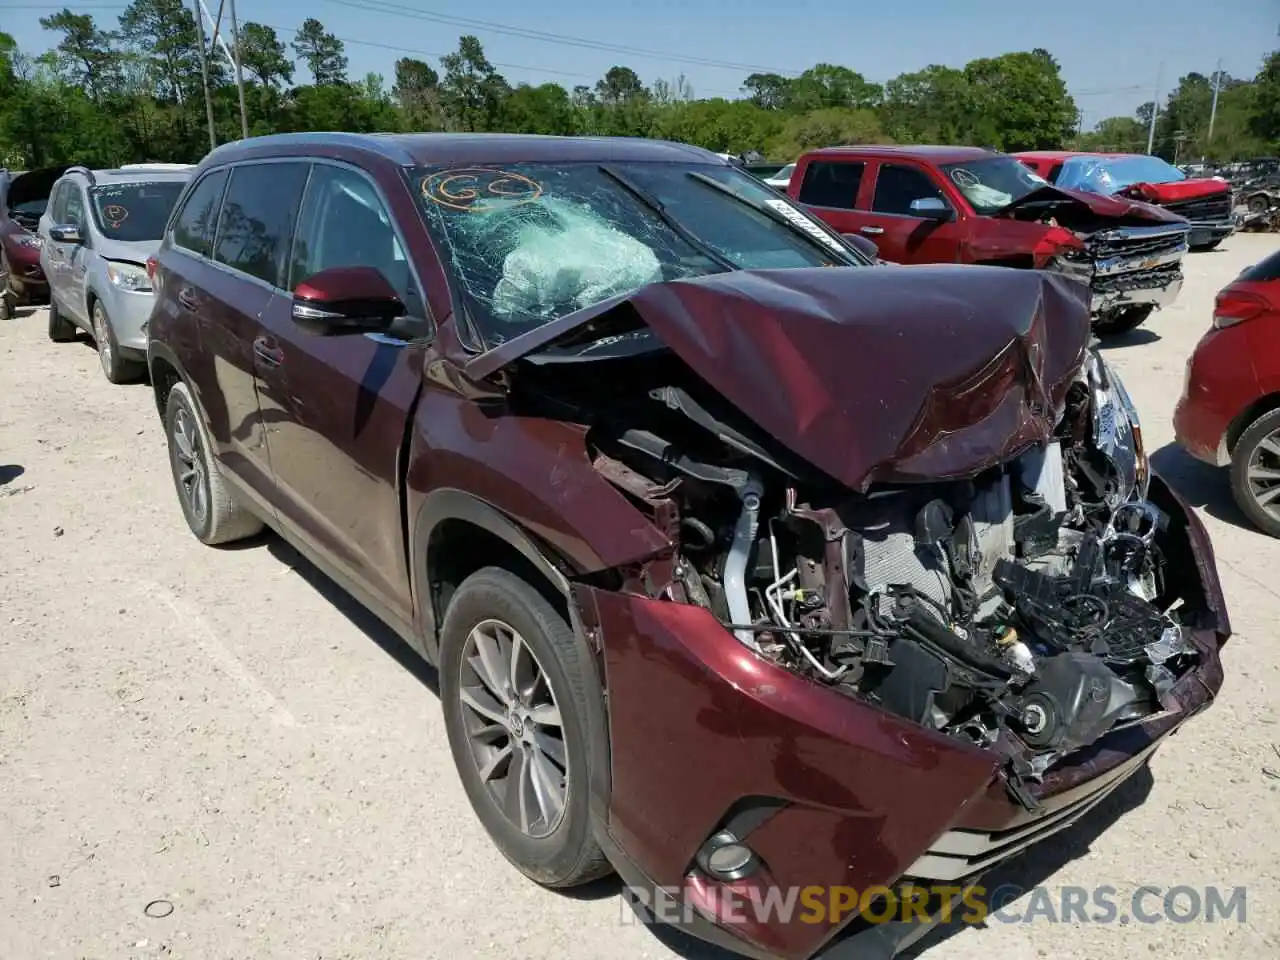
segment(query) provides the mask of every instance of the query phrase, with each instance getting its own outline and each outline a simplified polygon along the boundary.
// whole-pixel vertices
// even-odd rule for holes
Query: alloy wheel
[[[104,373],[111,378],[114,359],[105,311],[100,303],[95,303],[92,312],[92,321],[93,333],[98,351],[101,365]]]
[[[542,838],[552,834],[564,817],[568,788],[568,767],[560,712],[546,673],[532,650],[517,631],[502,621],[488,618],[472,628],[465,641],[460,666],[459,695],[470,752],[486,790],[507,819],[529,837]]]
[[[1252,452],[1246,470],[1246,475],[1250,494],[1259,508],[1269,515],[1280,521],[1280,427],[1261,439]]]
[[[191,414],[185,409],[178,409],[173,422],[173,436],[179,491],[197,526],[205,524],[209,502],[209,490],[205,464],[197,427]]]

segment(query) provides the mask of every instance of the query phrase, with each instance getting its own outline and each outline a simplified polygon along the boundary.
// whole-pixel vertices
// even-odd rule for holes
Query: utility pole
[[[1219,58],[1215,69],[1212,105],[1207,134],[1207,142],[1211,142],[1213,135],[1220,90],[1222,73],[1222,58]]]
[[[239,62],[239,25],[236,21],[236,0],[230,0],[230,14],[232,14],[232,48],[236,53],[236,89],[241,100],[241,140],[248,140],[248,112],[244,107],[244,75],[241,71],[241,66]]]
[[[198,39],[199,57],[210,144],[210,151],[217,147],[214,116],[210,93],[209,80],[203,23],[201,16],[201,0],[195,0],[195,16]]]
[[[1162,61],[1158,68],[1156,83],[1152,104],[1152,110],[1149,128],[1147,148],[1146,152],[1150,156],[1153,152],[1156,121],[1159,112],[1159,98],[1162,81],[1163,65]]]
[[[228,62],[235,70],[239,99],[242,131],[247,132],[247,117],[243,89],[243,79],[237,52],[233,53],[231,48],[220,34],[222,12],[227,0],[222,0],[219,7],[217,19],[211,14],[204,0],[196,0],[197,6],[197,21],[201,12],[208,18],[213,34],[211,42],[220,46]]]

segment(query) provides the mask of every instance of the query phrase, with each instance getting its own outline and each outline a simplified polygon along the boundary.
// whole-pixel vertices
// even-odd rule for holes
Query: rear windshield
[[[650,283],[696,277],[727,270],[866,265],[868,261],[825,226],[754,177],[735,167],[706,164],[620,162],[616,163],[523,163],[496,168],[418,169],[413,179],[427,222],[445,252],[475,320],[490,347],[565,315]]]
[[[170,214],[186,182],[181,180],[119,183],[97,186],[91,192],[93,217],[98,228],[106,238],[125,242],[156,241],[161,239]]]

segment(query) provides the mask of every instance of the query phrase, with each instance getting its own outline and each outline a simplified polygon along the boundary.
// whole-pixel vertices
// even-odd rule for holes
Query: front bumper
[[[8,287],[21,302],[28,303],[44,302],[48,296],[48,284],[39,259],[40,249],[25,246],[10,240],[5,243],[6,255],[9,264]]]
[[[1188,244],[1193,248],[1219,242],[1230,236],[1235,232],[1236,226],[1234,220],[1220,221],[1192,221]]]
[[[1139,271],[1103,279],[1095,277],[1091,298],[1091,311],[1095,316],[1109,313],[1127,306],[1153,306],[1158,309],[1171,305],[1178,297],[1184,282],[1180,267],[1146,271]]]
[[[1034,816],[1013,802],[1002,783],[1000,756],[923,728],[757,658],[702,608],[576,585],[573,599],[583,634],[600,658],[607,687],[610,788],[607,816],[596,830],[629,884],[660,890],[691,908],[696,920],[686,931],[750,956],[801,960],[855,956],[887,959],[926,929],[925,923],[871,924],[850,914],[841,917],[722,912],[730,888],[744,901],[766,902],[791,890],[891,888],[902,882],[974,881],[978,874],[1074,821],[1137,770],[1168,735],[1211,702],[1223,682],[1219,648],[1230,632],[1209,542],[1198,520],[1157,477],[1152,479],[1152,498],[1170,517],[1170,544],[1190,582],[1188,603],[1201,596],[1209,625],[1194,632],[1202,662],[1179,681],[1167,711],[1111,734],[1052,768],[1035,791],[1043,806]],[[749,877],[724,885],[697,869],[695,855],[711,835],[727,827],[754,852],[762,866]]]
[[[118,347],[127,354],[140,358],[146,356],[147,346],[146,326],[154,305],[154,294],[150,292],[135,292],[122,289],[106,280],[96,285],[95,292],[101,299],[115,335]]]

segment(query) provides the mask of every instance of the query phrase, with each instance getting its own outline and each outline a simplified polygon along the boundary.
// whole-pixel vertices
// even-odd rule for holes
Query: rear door
[[[794,199],[840,233],[857,233],[868,224],[865,211],[857,209],[859,198],[865,178],[867,165],[863,160],[815,157],[793,174],[790,192]]]
[[[213,358],[213,377],[218,392],[225,399],[226,417],[222,459],[245,479],[275,511],[279,509],[280,493],[274,481],[258,395],[259,359],[265,350],[261,315],[286,284],[288,258],[296,218],[310,170],[310,162],[299,160],[245,162],[232,168],[223,198],[209,268],[208,297],[199,311],[202,349]]]
[[[935,263],[960,262],[963,245],[964,227],[955,206],[927,168],[913,163],[894,161],[881,161],[875,170],[868,222],[861,228],[879,245],[882,258],[899,263]],[[915,200],[935,200],[943,203],[951,219],[945,221],[921,217],[910,208]]]
[[[400,510],[399,468],[408,419],[421,384],[422,362],[430,326],[421,322],[414,332],[420,336],[357,335],[323,336],[302,331],[292,320],[292,296],[282,292],[271,303],[262,319],[262,348],[256,359],[272,466],[280,494],[280,518],[299,534],[309,548],[407,623],[413,616]],[[365,265],[378,268],[398,291],[411,316],[426,321],[423,288],[408,259],[405,240],[380,189],[362,170],[342,164],[316,161],[297,222],[288,288],[329,267]]]

